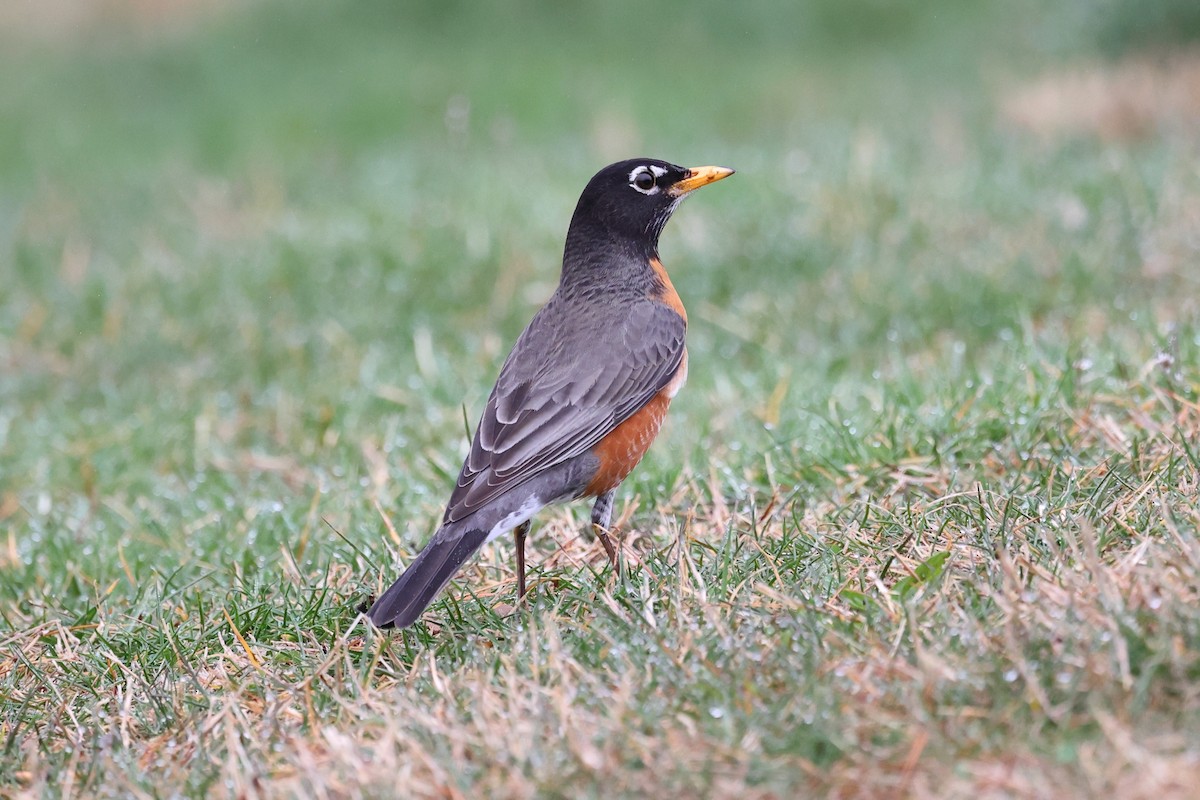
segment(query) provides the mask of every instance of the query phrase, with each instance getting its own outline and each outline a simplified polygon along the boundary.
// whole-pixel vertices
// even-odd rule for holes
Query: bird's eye
[[[656,180],[653,174],[646,170],[642,170],[635,175],[633,181],[635,187],[644,192],[648,192],[655,186]]]

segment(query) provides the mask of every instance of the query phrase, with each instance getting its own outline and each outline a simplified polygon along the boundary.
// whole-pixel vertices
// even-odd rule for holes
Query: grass
[[[16,796],[637,796],[1188,797],[1200,780],[1200,347],[1196,130],[1148,103],[1137,126],[1092,126],[1091,94],[1064,92],[1047,120],[1029,90],[1096,64],[1087,26],[1025,6],[807,2],[785,12],[769,4],[612,4],[570,14],[533,1],[511,10],[263,3],[194,13],[155,32],[125,27],[118,2],[80,28],[43,26],[1,49],[0,170],[0,791]],[[575,507],[543,514],[532,541],[530,606],[515,610],[510,547],[490,547],[411,632],[380,636],[355,611],[418,550],[439,514],[476,417],[508,345],[554,285],[562,238],[579,189],[599,165],[637,153],[738,167],[739,175],[686,204],[665,233],[661,252],[690,311],[691,376],[662,438],[618,498],[628,569],[613,575]]]

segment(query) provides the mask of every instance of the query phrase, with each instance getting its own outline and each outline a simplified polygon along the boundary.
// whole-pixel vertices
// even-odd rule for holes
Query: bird
[[[404,628],[414,624],[462,566],[486,544],[509,532],[514,532],[518,597],[526,596],[524,545],[533,517],[548,505],[582,499],[592,499],[591,524],[611,563],[617,567],[617,553],[609,535],[615,491],[642,458],[659,431],[670,403],[688,377],[687,312],[658,255],[659,236],[668,220],[689,193],[734,174],[734,170],[716,165],[687,168],[653,158],[636,158],[609,164],[594,175],[582,191],[567,230],[559,286],[517,339],[488,398],[438,529],[400,576],[369,608],[367,616],[377,628]]]

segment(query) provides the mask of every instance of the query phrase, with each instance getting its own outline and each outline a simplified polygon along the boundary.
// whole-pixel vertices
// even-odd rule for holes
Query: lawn
[[[1200,782],[1200,237],[1200,55],[1113,49],[1123,19],[1109,0],[1106,29],[1087,4],[842,1],[515,4],[340,2],[15,3],[0,15],[0,671],[0,796],[359,797],[1194,797]],[[545,512],[533,527],[529,605],[517,608],[511,544],[490,545],[411,631],[379,634],[357,609],[389,584],[434,529],[490,387],[512,341],[555,284],[565,229],[582,185],[606,162],[637,155],[735,167],[739,174],[689,200],[665,231],[660,252],[689,311],[690,377],[659,440],[617,497],[626,568],[617,575],[585,531],[586,505]]]

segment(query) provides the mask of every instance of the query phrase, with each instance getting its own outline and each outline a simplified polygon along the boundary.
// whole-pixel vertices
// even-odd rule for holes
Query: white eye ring
[[[632,171],[629,176],[630,186],[640,193],[647,195],[653,195],[659,193],[659,188],[657,184],[657,178],[665,174],[665,170],[652,166],[639,166]]]

